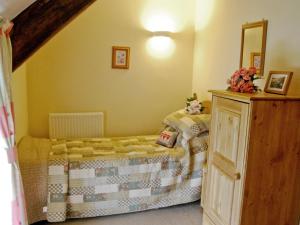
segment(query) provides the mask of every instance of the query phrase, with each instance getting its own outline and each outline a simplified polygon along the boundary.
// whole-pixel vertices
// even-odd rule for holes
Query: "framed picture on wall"
[[[252,52],[250,55],[250,67],[255,67],[257,71],[257,74],[259,74],[262,72],[260,71],[261,65],[261,53],[259,52]]]
[[[265,87],[265,92],[273,93],[277,94],[281,94],[283,95],[287,94],[288,88],[292,78],[293,72],[281,71],[270,71],[269,74]]]
[[[130,55],[130,48],[128,47],[113,46],[112,49],[112,68],[119,69],[129,69]]]

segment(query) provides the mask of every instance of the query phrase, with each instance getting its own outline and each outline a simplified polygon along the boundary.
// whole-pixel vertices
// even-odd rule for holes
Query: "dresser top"
[[[215,96],[223,97],[226,98],[230,98],[238,101],[247,102],[255,101],[260,100],[274,100],[289,101],[293,100],[300,101],[300,96],[282,95],[268,93],[262,92],[258,92],[253,94],[245,93],[234,92],[230,91],[222,90],[212,90],[208,91],[210,92]]]

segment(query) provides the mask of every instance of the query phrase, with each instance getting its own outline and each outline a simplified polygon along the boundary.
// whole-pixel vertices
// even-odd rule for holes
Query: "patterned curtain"
[[[12,66],[12,51],[10,39],[9,34],[11,30],[13,25],[9,21],[5,19],[0,17],[0,151],[6,151],[8,158],[8,162],[6,162],[10,164],[11,169],[6,172],[11,173],[11,180],[1,180],[4,179],[0,177],[0,183],[8,185],[7,182],[11,182],[12,198],[12,220],[11,225],[28,225],[25,206],[22,181],[16,151],[15,139],[14,118],[14,113],[12,100],[11,95],[11,88]],[[5,195],[8,193],[0,193],[0,200]],[[2,153],[0,156],[4,156]],[[0,221],[3,219],[1,217]]]

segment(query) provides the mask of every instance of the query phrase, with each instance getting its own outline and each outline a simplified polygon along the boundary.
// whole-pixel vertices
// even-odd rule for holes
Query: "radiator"
[[[98,138],[104,136],[104,128],[103,124],[104,118],[104,114],[101,112],[94,113],[49,113],[49,135],[51,139],[56,138]]]

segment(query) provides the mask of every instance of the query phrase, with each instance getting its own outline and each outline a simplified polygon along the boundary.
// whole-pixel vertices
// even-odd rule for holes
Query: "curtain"
[[[4,171],[6,174],[10,172],[10,176],[1,176],[0,179],[1,185],[11,188],[5,192],[0,192],[0,199],[5,199],[6,195],[11,192],[12,209],[10,214],[13,218],[10,218],[9,225],[28,225],[25,206],[23,187],[17,156],[16,151],[17,153],[15,142],[14,115],[13,104],[11,96],[12,59],[12,49],[9,34],[13,25],[7,20],[1,17],[0,18],[0,151],[5,151],[7,154],[8,161],[6,160],[7,167],[3,168],[10,168]],[[2,220],[2,216],[1,215],[0,223],[4,224]],[[1,158],[4,154],[0,154]],[[1,162],[4,162],[2,158]],[[6,179],[8,180],[1,180]]]

